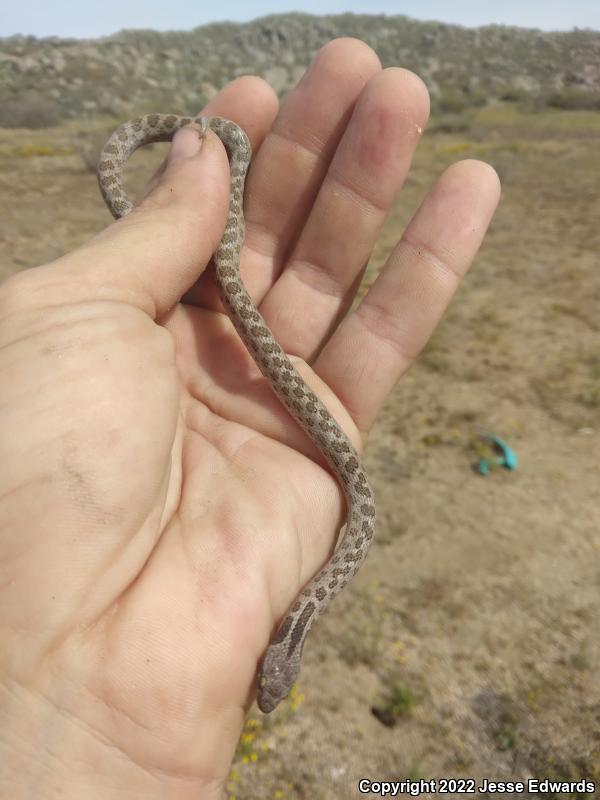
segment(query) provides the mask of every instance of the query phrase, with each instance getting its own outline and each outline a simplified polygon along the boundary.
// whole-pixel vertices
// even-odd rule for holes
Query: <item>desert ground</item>
[[[391,780],[453,778],[594,780],[600,786],[600,471],[600,113],[550,110],[533,113],[501,104],[433,119],[417,152],[414,165],[366,273],[367,286],[435,177],[451,162],[471,156],[491,162],[503,182],[502,202],[476,263],[422,357],[397,386],[369,440],[365,456],[378,501],[378,532],[368,562],[311,633],[299,682],[291,697],[268,718],[252,708],[227,785],[227,800],[335,800],[358,797],[359,778]],[[110,221],[97,190],[93,169],[95,155],[115,120],[77,120],[49,130],[0,130],[0,276],[50,260],[80,244]],[[499,466],[484,478],[472,468],[486,449],[477,433],[481,428],[503,438],[518,455],[518,468],[512,472]],[[137,156],[129,174],[138,186],[162,153],[158,147]]]

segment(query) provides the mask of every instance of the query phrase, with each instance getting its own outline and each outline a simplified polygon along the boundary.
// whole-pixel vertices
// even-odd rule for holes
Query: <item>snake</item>
[[[224,233],[210,264],[224,309],[252,358],[277,397],[319,450],[336,477],[345,495],[347,509],[345,529],[327,562],[301,591],[277,627],[264,654],[258,663],[257,702],[261,712],[269,713],[289,694],[300,672],[300,663],[306,637],[312,625],[324,612],[331,601],[358,571],[369,550],[375,530],[375,504],[373,491],[357,452],[336,420],[306,383],[274,336],[246,290],[240,275],[240,255],[245,233],[243,206],[245,178],[252,158],[251,146],[245,130],[230,120],[214,116],[189,117],[172,114],[149,114],[126,122],[116,129],[107,141],[98,160],[97,173],[100,191],[112,215],[117,219],[130,213],[134,206],[124,191],[123,174],[126,161],[136,149],[148,143],[170,141],[179,128],[193,126],[202,139],[209,129],[220,139],[227,153],[230,172],[229,209]]]

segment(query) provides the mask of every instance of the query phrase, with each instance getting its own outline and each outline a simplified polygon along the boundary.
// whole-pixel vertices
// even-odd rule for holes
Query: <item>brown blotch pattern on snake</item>
[[[242,208],[245,177],[250,163],[251,150],[247,135],[235,123],[219,118],[185,117],[169,114],[152,114],[126,122],[116,130],[106,144],[99,160],[98,179],[102,195],[115,218],[128,214],[134,208],[123,189],[123,172],[127,159],[139,147],[149,142],[169,141],[180,127],[194,122],[201,128],[201,136],[208,128],[218,135],[225,146],[230,163],[230,203],[226,231],[213,257],[215,278],[224,307],[245,345],[281,402],[319,449],[336,476],[345,494],[348,511],[345,537],[338,544],[335,554],[303,589],[282,620],[259,666],[258,705],[268,713],[288,694],[298,674],[305,640],[312,625],[361,565],[368,551],[375,527],[375,507],[373,493],[357,453],[338,423],[306,384],[276,340],[249,296],[240,277],[240,249],[243,239],[244,224]],[[348,565],[341,569],[337,566],[340,562]]]

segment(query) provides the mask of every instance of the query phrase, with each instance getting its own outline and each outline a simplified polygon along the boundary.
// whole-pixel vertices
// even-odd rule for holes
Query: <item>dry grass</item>
[[[366,567],[312,633],[297,693],[267,720],[255,713],[244,731],[228,787],[230,799],[305,798],[328,800],[355,796],[358,777],[433,777],[445,775],[514,779],[526,776],[600,779],[598,725],[600,697],[598,638],[593,632],[597,617],[600,545],[598,520],[600,429],[600,192],[600,115],[589,112],[522,112],[516,105],[501,105],[454,117],[451,125],[435,119],[416,156],[414,168],[378,244],[366,280],[372,282],[409,217],[436,176],[458,158],[473,157],[491,161],[503,179],[503,200],[476,265],[424,354],[387,403],[366,452],[379,503],[379,534]],[[92,125],[75,123],[47,131],[0,131],[2,274],[47,261],[78,245],[109,221],[82,148],[110,131],[107,120]],[[474,427],[483,427],[505,438],[517,452],[521,463],[515,474],[498,469],[485,479],[472,472]],[[158,148],[132,164],[132,182],[138,184],[160,157]],[[379,703],[398,723],[384,726],[370,710]]]

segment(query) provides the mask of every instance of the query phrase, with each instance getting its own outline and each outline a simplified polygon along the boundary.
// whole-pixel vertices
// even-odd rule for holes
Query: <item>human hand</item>
[[[222,311],[209,275],[202,273],[221,236],[228,206],[228,164],[222,145],[210,134],[195,157],[173,161],[158,172],[138,209],[71,254],[8,280],[0,290],[0,369],[4,409],[0,424],[0,562],[2,566],[1,628],[0,779],[17,799],[36,787],[86,799],[128,791],[145,797],[219,797],[254,690],[255,671],[277,620],[330,554],[345,513],[341,491],[310,443],[272,395]],[[427,341],[479,246],[498,199],[498,181],[491,167],[471,160],[452,166],[435,184],[357,310],[344,319],[386,215],[405,176],[428,111],[427,92],[418,78],[400,68],[382,71],[374,52],[357,40],[341,39],[325,45],[279,114],[273,91],[259,78],[241,78],[228,85],[202,113],[234,118],[249,134],[255,155],[246,187],[246,241],[242,256],[243,281],[283,347],[359,448],[387,394]],[[192,131],[180,132],[177,147],[192,148],[199,141]]]

